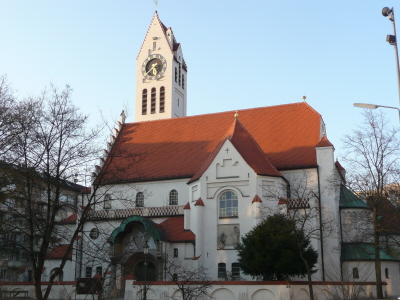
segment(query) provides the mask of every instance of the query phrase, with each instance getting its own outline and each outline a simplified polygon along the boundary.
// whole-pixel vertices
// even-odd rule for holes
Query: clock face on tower
[[[162,55],[158,54],[155,54],[148,56],[144,61],[142,65],[142,73],[145,79],[154,80],[161,78],[164,74],[166,70],[167,64],[166,60]]]

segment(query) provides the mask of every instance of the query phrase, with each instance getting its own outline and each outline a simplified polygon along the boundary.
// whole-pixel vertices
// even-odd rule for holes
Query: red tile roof
[[[101,172],[100,177],[104,183],[155,180],[181,178],[190,178],[198,171],[205,161],[215,149],[231,126],[234,119],[234,111],[227,112],[169,119],[124,124],[119,135]],[[311,107],[306,102],[250,109],[238,111],[240,123],[259,146],[274,167],[279,170],[295,168],[316,166],[316,159],[315,146],[321,141],[321,116]],[[238,139],[244,138],[245,134],[243,130],[242,135],[238,133]],[[249,149],[243,149],[244,153],[249,153]]]
[[[200,197],[195,203],[195,206],[205,206],[203,201]]]
[[[335,162],[335,164],[337,169],[340,170],[345,170],[345,168],[340,164],[338,160]]]
[[[258,195],[256,194],[252,201],[252,203],[253,203],[257,202],[262,203],[262,201]]]
[[[181,242],[194,241],[195,239],[195,235],[190,231],[185,231],[184,228],[184,218],[182,217],[171,217],[156,226],[164,230],[167,235],[167,237],[168,241],[173,242]]]
[[[76,213],[66,218],[61,220],[59,223],[64,224],[75,224],[77,220],[77,213]]]
[[[194,181],[200,178],[210,165],[220,150],[226,140],[229,139],[233,145],[252,169],[259,175],[282,176],[282,174],[273,166],[254,139],[236,118],[233,123],[218,145],[205,161],[196,173],[189,181],[189,183]]]
[[[323,136],[321,140],[319,142],[315,147],[325,147],[332,146],[333,148],[333,145],[328,139],[326,136]]]
[[[64,257],[68,250],[68,245],[62,245],[54,247],[48,254],[47,257],[49,259],[60,259]],[[68,259],[72,258],[72,251],[69,251],[68,255],[67,253],[67,257]]]
[[[189,201],[184,207],[184,209],[191,209]]]

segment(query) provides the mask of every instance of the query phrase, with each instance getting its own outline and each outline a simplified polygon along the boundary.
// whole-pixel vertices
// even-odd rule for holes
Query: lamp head
[[[143,251],[145,255],[147,255],[149,251],[149,247],[148,242],[146,239],[144,246],[143,247]]]
[[[385,17],[391,16],[393,12],[392,9],[388,8],[389,7],[384,7],[382,10],[382,15]]]
[[[380,106],[378,105],[373,104],[359,103],[353,103],[353,106],[358,107],[370,109],[376,109]]]

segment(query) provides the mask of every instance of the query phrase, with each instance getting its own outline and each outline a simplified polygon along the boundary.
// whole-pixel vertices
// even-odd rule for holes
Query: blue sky
[[[185,59],[188,66],[188,115],[192,115],[297,102],[302,101],[302,96],[307,95],[307,102],[321,114],[327,126],[327,136],[335,146],[338,158],[344,155],[341,138],[362,122],[361,109],[353,107],[352,102],[363,102],[399,107],[394,50],[385,40],[387,34],[393,33],[390,21],[381,15],[381,8],[397,4],[391,0],[386,2],[365,0],[337,1],[294,0],[285,1],[217,1],[159,0],[157,11],[164,24],[172,28],[178,41],[182,44]],[[51,82],[60,87],[68,84],[74,89],[73,98],[82,111],[90,115],[93,123],[100,121],[99,109],[109,118],[118,115],[126,102],[130,108],[129,122],[134,121],[135,81],[136,58],[156,6],[152,0],[73,0],[66,1],[34,0],[0,0],[0,74],[6,74],[19,97],[36,95]],[[399,125],[397,111],[386,109],[387,116],[395,126]],[[399,4],[399,26],[400,31],[400,8]]]

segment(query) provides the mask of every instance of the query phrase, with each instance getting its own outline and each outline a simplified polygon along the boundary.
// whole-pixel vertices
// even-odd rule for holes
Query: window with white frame
[[[169,196],[169,205],[178,205],[178,192],[174,189],[175,190],[171,190]]]
[[[144,196],[143,192],[138,192],[136,195],[136,201],[135,206],[138,207],[144,207]]]
[[[176,258],[178,257],[178,248],[174,248],[174,250],[173,257]]]
[[[97,268],[96,266],[96,274],[98,274],[102,275],[102,266],[98,266]]]
[[[220,195],[219,200],[219,216],[222,217],[237,217],[238,215],[238,199],[236,194],[232,191],[227,191]]]

